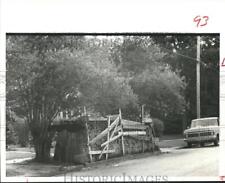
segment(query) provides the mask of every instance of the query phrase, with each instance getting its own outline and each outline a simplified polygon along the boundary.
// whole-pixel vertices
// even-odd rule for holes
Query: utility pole
[[[201,114],[200,113],[200,52],[201,46],[200,44],[201,40],[200,36],[197,36],[197,55],[196,70],[196,99],[197,107],[196,105],[197,109],[197,118],[200,118]]]
[[[144,119],[144,106],[146,105],[142,105],[141,108],[141,123],[143,123]]]

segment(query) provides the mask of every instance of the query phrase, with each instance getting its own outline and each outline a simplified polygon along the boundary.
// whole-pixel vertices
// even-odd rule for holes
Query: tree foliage
[[[153,126],[156,137],[161,137],[163,135],[164,129],[164,125],[163,121],[159,120],[161,119],[154,118],[152,119],[153,123]]]
[[[91,107],[103,114],[107,114],[119,108],[123,108],[127,105],[135,105],[136,101],[136,97],[133,93],[127,81],[124,77],[117,74],[117,70],[110,58],[108,52],[103,45],[95,45],[94,41],[91,47],[75,49],[64,46],[58,46],[59,44],[66,45],[67,37],[60,39],[55,39],[50,36],[18,36],[7,38],[7,97],[8,103],[18,103],[18,107],[22,108],[21,113],[26,116],[33,138],[36,152],[36,160],[41,161],[49,160],[49,153],[51,141],[53,134],[48,131],[49,126],[59,111],[66,109],[78,109],[84,105]]]
[[[193,35],[158,35],[152,37],[157,44],[158,44],[160,48],[168,53],[164,58],[164,62],[168,63],[174,71],[179,71],[180,75],[185,78],[186,88],[184,94],[185,100],[187,105],[186,106],[184,117],[184,128],[189,124],[192,119],[196,118],[196,61],[197,47],[196,49],[197,41],[197,36]],[[219,116],[219,36],[215,34],[216,35],[205,35],[201,36],[201,65],[201,76],[200,74],[201,82],[201,117]]]
[[[173,122],[178,119],[180,119],[180,117],[184,112],[186,103],[185,105],[184,93],[186,85],[183,77],[180,76],[180,72],[174,71],[170,65],[164,61],[164,58],[167,57],[167,53],[161,50],[159,46],[153,41],[152,37],[148,36],[129,36],[124,38],[124,39],[120,45],[116,47],[117,49],[115,54],[119,54],[118,56],[114,56],[114,58],[117,58],[116,61],[121,60],[119,65],[121,73],[125,75],[130,77],[130,84],[134,92],[138,96],[139,104],[145,104],[145,109],[150,112],[153,117],[163,119],[161,120]]]
[[[14,37],[8,37],[7,42],[7,99],[9,102],[13,101],[18,104],[18,107],[23,108],[20,111],[26,118],[32,135],[36,153],[36,159],[39,161],[44,161],[49,159],[50,153],[51,138],[54,135],[48,131],[48,127],[60,109],[68,106],[72,101],[66,96],[73,91],[77,80],[75,69],[77,69],[71,60],[66,60],[66,58],[59,57],[61,49],[66,49],[65,47],[67,39],[63,40],[63,45],[61,37],[41,36],[18,36]]]

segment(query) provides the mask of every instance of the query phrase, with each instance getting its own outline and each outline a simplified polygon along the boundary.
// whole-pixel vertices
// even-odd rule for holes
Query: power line
[[[200,60],[197,60],[197,59],[183,54],[179,53],[176,52],[178,51],[174,52],[173,50],[168,49],[164,47],[159,46],[162,47],[160,48],[167,50],[167,51],[172,53],[173,54],[187,58],[190,60],[194,61],[196,63],[197,62],[201,62],[199,63],[208,69],[215,70],[218,74],[219,72],[217,69],[213,68],[207,67],[207,64],[204,62]]]

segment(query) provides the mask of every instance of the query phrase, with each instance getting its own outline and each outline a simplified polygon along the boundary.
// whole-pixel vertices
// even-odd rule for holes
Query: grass
[[[6,156],[6,160],[18,159],[29,158],[33,158],[35,156],[32,152],[28,152],[16,151],[7,151]]]

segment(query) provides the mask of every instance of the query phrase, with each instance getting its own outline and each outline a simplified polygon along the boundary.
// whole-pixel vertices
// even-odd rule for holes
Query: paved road
[[[219,168],[219,147],[209,146],[201,148],[199,147],[176,149],[170,149],[169,153],[164,153],[157,155],[145,155],[136,159],[131,159],[123,161],[111,163],[107,164],[109,165],[102,164],[90,169],[87,168],[81,171],[75,172],[70,173],[70,175],[77,176],[109,176],[113,175],[120,176],[124,173],[124,174],[134,176],[134,175],[141,176],[139,175],[150,176],[154,176],[158,175],[163,176],[218,176]]]

